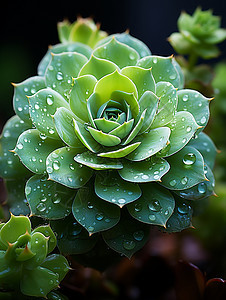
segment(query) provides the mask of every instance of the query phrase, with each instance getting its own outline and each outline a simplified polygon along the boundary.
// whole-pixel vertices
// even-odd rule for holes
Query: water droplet
[[[36,209],[40,212],[44,212],[46,210],[46,206],[45,203],[41,203],[43,202],[39,203],[36,207]]]
[[[89,232],[93,232],[94,231],[94,227],[92,226],[90,226],[87,228]]]
[[[153,58],[153,63],[156,64],[157,62],[157,58]]]
[[[52,199],[53,204],[59,204],[61,201],[61,197],[57,195]]]
[[[47,96],[46,100],[47,104],[51,106],[52,105],[54,101],[53,102],[54,99],[52,95],[48,95],[50,96]]]
[[[73,177],[71,176],[67,176],[67,180],[71,183],[73,182]]]
[[[176,181],[175,179],[171,180],[169,183],[173,188],[175,186],[177,182]]]
[[[22,148],[23,150],[23,144],[22,143],[18,143],[17,145],[17,149],[21,150]]]
[[[156,219],[155,215],[149,215],[149,220],[151,221],[155,221]]]
[[[172,80],[176,78],[176,74],[172,74],[168,77]]]
[[[188,95],[184,95],[182,98],[182,100],[186,102],[188,99]]]
[[[200,121],[201,124],[204,124],[206,122],[206,118],[207,117],[203,116]]]
[[[40,133],[39,135],[42,140],[44,140],[48,137],[44,134]]]
[[[143,176],[142,174],[142,179],[146,180],[149,179],[149,176],[144,174]]]
[[[126,200],[122,198],[120,199],[118,199],[118,203],[121,204],[125,204]]]
[[[63,80],[63,76],[62,72],[58,72],[56,77],[58,81],[59,79],[59,81]]]
[[[153,211],[156,212],[160,211],[162,207],[161,206],[161,205],[158,200],[153,200],[148,204],[148,208]]]
[[[82,229],[82,227],[76,222],[74,222],[70,228],[68,232],[69,241],[70,240],[76,239],[79,234],[81,233]]]
[[[100,221],[104,219],[104,214],[102,213],[97,213],[95,217],[96,219],[96,220]]]
[[[60,169],[60,162],[58,161],[54,161],[52,165],[54,170],[56,170],[56,171]]]
[[[191,126],[187,126],[186,130],[188,133],[191,132],[192,128]]]
[[[123,243],[123,247],[127,250],[133,250],[134,249],[136,245],[134,241],[130,240],[124,240]]]
[[[139,231],[134,232],[133,236],[135,240],[140,241],[142,241],[144,237],[144,231],[143,230],[139,230]]]
[[[46,202],[47,198],[44,198],[39,201],[43,202]]]
[[[134,207],[134,209],[136,212],[140,212],[142,209],[142,205],[140,203],[136,203]]]
[[[48,134],[52,134],[51,135],[55,133],[54,129],[52,128],[50,128],[48,132],[50,133]]]
[[[187,214],[189,211],[189,206],[188,206],[184,203],[182,203],[179,207],[178,205],[178,209],[177,207],[179,213],[182,214]]]
[[[131,54],[130,52],[129,57],[131,60],[135,60],[135,56],[132,52]]]
[[[183,177],[181,180],[181,182],[184,186],[188,181],[188,178],[187,177]]]
[[[47,166],[47,168],[46,169],[49,174],[51,174],[53,172],[53,168],[51,166]]]
[[[94,206],[90,201],[89,203],[88,201],[87,206],[89,209],[93,209],[94,207]]]
[[[193,165],[196,161],[196,155],[193,153],[188,153],[184,156],[183,161],[183,163],[188,166],[189,166]]]
[[[183,138],[182,143],[186,143],[187,142],[187,138]]]
[[[30,186],[26,186],[25,189],[26,196],[27,195],[29,195],[30,194],[32,189],[31,188]]]
[[[206,193],[207,188],[205,183],[203,182],[201,183],[199,183],[197,189],[198,187],[198,191],[201,195],[202,194]]]
[[[38,104],[34,104],[36,105],[34,106],[37,111],[39,108],[40,108]]]

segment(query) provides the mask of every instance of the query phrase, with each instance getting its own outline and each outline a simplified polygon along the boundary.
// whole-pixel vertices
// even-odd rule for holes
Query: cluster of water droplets
[[[199,92],[193,91],[193,95],[185,94],[182,96],[183,106],[183,110],[186,111],[188,110],[189,106],[191,106],[191,103],[189,102],[192,102],[192,106],[194,110],[196,105],[197,106],[197,110],[200,110],[201,107],[204,111],[203,105],[204,107],[204,102],[209,101],[203,97]],[[208,116],[208,113],[205,112],[205,115],[200,116],[202,117],[196,122],[201,126],[203,126],[206,124]]]
[[[148,162],[146,164],[148,167],[147,171],[146,169],[145,169],[141,171],[136,171],[131,164],[131,168],[129,170],[131,181],[136,182],[145,182],[156,181],[160,181],[161,178],[165,173],[168,169],[165,160],[160,160],[157,162],[151,160],[151,158],[148,158],[144,161]]]
[[[14,101],[14,105],[16,109],[19,113],[22,113],[28,117],[29,117],[29,104],[27,99],[25,96],[21,97],[21,93],[27,96],[31,96],[33,95],[39,90],[43,87],[43,83],[36,81],[31,84],[30,82],[24,83],[19,84],[15,86],[16,90],[15,89]],[[18,88],[18,93],[17,91]]]
[[[138,219],[142,219],[142,213],[147,214],[147,221],[153,222],[155,224],[156,221],[159,225],[165,225],[165,223],[168,218],[171,214],[172,210],[172,207],[169,206],[169,207],[162,206],[160,202],[157,198],[154,198],[149,200],[143,204],[139,202],[137,202],[134,206],[134,211],[138,218]]]
[[[183,165],[185,168],[189,168],[193,166],[195,164],[196,160],[196,155],[194,153],[190,152],[185,154],[182,160]],[[183,176],[180,180],[180,182],[176,179],[172,179],[169,183],[172,188],[177,186],[177,184],[180,183],[185,186],[188,183],[189,179],[187,176]]]
[[[55,73],[56,72],[55,76],[55,81],[52,82],[52,86],[51,87],[55,90],[61,89],[64,91],[64,95],[67,99],[68,95],[68,94],[73,84],[73,77],[65,73],[62,69],[62,65],[61,58],[56,58],[56,56],[54,57],[55,63],[55,68],[54,66],[50,64],[48,68],[48,71],[53,72]],[[73,53],[67,53],[68,57],[72,57]],[[56,67],[57,69],[57,73],[56,71]]]

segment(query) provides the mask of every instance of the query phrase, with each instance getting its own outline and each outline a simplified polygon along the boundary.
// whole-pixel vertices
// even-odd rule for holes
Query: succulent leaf
[[[198,150],[202,155],[206,164],[212,169],[213,169],[217,152],[216,146],[215,146],[213,142],[208,135],[203,132],[200,132],[195,138],[191,139],[188,145]]]
[[[103,77],[114,72],[114,71],[119,69],[117,65],[114,63],[108,60],[99,58],[93,55],[92,54],[89,60],[81,69],[79,73],[79,77],[82,76],[86,75],[90,75],[94,76],[97,80],[99,80]]]
[[[136,63],[140,57],[136,50],[123,43],[118,42],[114,37],[111,40],[105,44],[100,46],[94,50],[93,54],[97,57],[102,59],[106,59],[111,61],[114,63],[121,69],[127,66],[131,66],[136,65]],[[120,55],[117,54],[120,53]]]
[[[64,217],[70,214],[71,210],[71,206],[74,195],[74,190],[69,190],[64,186],[55,182],[48,180],[44,177],[39,175],[35,175],[29,179],[26,185],[25,191],[28,202],[31,210],[31,214],[37,216],[44,218],[53,219],[59,219]],[[66,195],[68,197],[65,199]]]
[[[15,89],[14,91],[13,104],[15,113],[20,117],[20,119],[27,123],[29,125],[31,125],[31,122],[29,112],[29,107],[28,96],[31,96],[40,90],[46,87],[44,78],[40,76],[35,76],[30,78],[29,78],[22,82],[18,84],[13,84]]]
[[[177,96],[178,94],[178,105],[177,110],[180,111],[187,111],[191,113],[194,117],[196,122],[202,129],[206,126],[209,119],[209,103],[211,99],[205,97],[200,93],[196,91],[187,89],[182,90],[178,91]]]
[[[97,195],[98,196],[102,199],[111,203],[113,203],[121,207],[136,200],[137,199],[141,196],[141,191],[140,186],[134,183],[124,181],[116,172],[111,171],[109,172],[102,172],[98,174],[97,175],[95,181],[95,191]]]
[[[39,267],[36,268],[32,270],[27,270],[23,272],[22,278],[20,284],[21,290],[23,294],[30,296],[42,297],[47,295],[51,290],[56,288],[59,284],[59,276],[51,271],[45,268],[39,266]]]
[[[177,70],[175,67],[173,60],[173,57],[147,56],[138,61],[137,66],[144,68],[149,69],[151,68],[154,79],[156,83],[163,81],[171,83],[175,88],[179,88],[180,86],[180,82],[181,80]]]
[[[160,158],[152,157],[143,161],[136,162],[125,160],[123,162],[123,168],[118,171],[120,176],[125,180],[131,182],[142,183],[156,181],[161,181],[161,177],[167,173],[169,171],[170,167],[169,163],[165,160]]]
[[[88,59],[89,59],[92,52],[92,49],[87,45],[77,42],[70,42],[63,44],[59,44],[52,46],[49,47],[49,49],[46,54],[41,61],[38,66],[38,75],[40,76],[44,76],[47,68],[52,58],[52,54],[60,54],[66,52],[75,52],[79,53],[83,55]]]
[[[28,169],[34,173],[41,174],[46,173],[46,159],[49,154],[63,144],[60,141],[53,139],[47,137],[40,132],[36,129],[30,129],[23,132],[19,137],[15,148],[15,152],[19,157],[21,161]]]
[[[176,111],[178,99],[177,100],[176,90],[174,86],[168,82],[158,82],[156,86],[156,95],[159,97],[160,101],[159,100],[158,110],[153,122],[151,128],[155,128],[164,126],[170,122],[171,122],[174,117]]]
[[[30,114],[32,122],[39,131],[45,135],[54,138],[59,139],[59,136],[56,130],[54,122],[52,117],[55,113],[58,108],[63,107],[67,109],[69,106],[67,102],[60,94],[49,88],[43,89],[31,97],[29,97],[30,109]]]
[[[15,148],[18,137],[23,131],[29,129],[30,126],[22,120],[16,115],[9,119],[5,125],[0,138],[0,176],[9,179],[17,178],[21,176],[23,177],[29,175],[29,171],[21,164],[18,157],[11,151]]]
[[[91,168],[95,170],[117,169],[119,169],[123,168],[123,166],[121,162],[114,159],[110,159],[103,157],[97,156],[92,153],[87,151],[76,155],[74,158],[74,160],[78,163],[82,164]]]
[[[202,156],[200,152],[192,147],[186,146],[178,152],[172,156],[168,157],[167,160],[171,167],[169,171],[162,179],[162,185],[167,188],[171,190],[181,190],[189,188],[205,180],[206,180],[204,169],[204,161]]]
[[[131,218],[127,217],[120,220],[120,221],[116,226],[111,229],[106,231],[102,234],[105,242],[111,248],[118,252],[123,254],[129,258],[136,252],[144,246],[148,239],[149,235],[149,227],[145,224],[131,219]]]
[[[84,148],[84,146],[80,141],[78,137],[76,136],[73,124],[73,119],[77,118],[76,117],[71,111],[63,107],[59,107],[53,117],[54,123],[58,134],[61,139],[65,144],[74,148],[80,148],[78,149]]]
[[[137,137],[132,141],[135,142],[141,142],[141,143],[135,151],[131,153],[127,156],[128,159],[134,161],[141,161],[146,159],[155,154],[165,147],[167,144],[169,140],[170,133],[170,129],[167,127],[161,127],[150,130],[148,133],[145,133]]]
[[[79,224],[71,214],[70,216],[66,217],[63,221],[64,226],[62,226],[62,220],[51,221],[51,226],[57,234],[58,243],[58,247],[61,253],[65,255],[70,254],[76,254],[85,253],[91,250],[95,245],[97,241],[97,235],[95,234],[90,237],[89,236],[88,231]]]
[[[72,212],[76,220],[88,231],[90,235],[94,233],[106,230],[113,227],[119,222],[120,216],[120,208],[101,199],[95,195],[94,191],[87,188],[83,188],[85,189],[80,189],[77,193],[72,206]]]
[[[139,221],[149,224],[156,225],[164,226],[165,227],[168,220],[172,214],[175,206],[174,198],[170,192],[166,189],[154,183],[150,183],[143,186],[142,191],[142,196],[137,200],[127,206],[128,210],[132,217],[133,217]]]
[[[87,62],[87,58],[83,55],[75,52],[67,52],[69,53],[52,54],[52,59],[48,66],[48,67],[45,73],[45,79],[47,87],[49,87],[60,93],[64,97],[67,99],[70,91],[72,87],[73,80],[78,74],[82,66]]]
[[[67,187],[72,188],[78,188],[84,186],[92,176],[93,173],[91,169],[83,165],[78,164],[73,158],[79,153],[75,148],[64,147],[55,150],[48,156],[46,161],[48,176],[49,174],[49,179],[59,183]]]

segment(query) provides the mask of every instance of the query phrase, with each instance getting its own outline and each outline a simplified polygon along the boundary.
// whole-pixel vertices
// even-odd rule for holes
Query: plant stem
[[[197,65],[198,58],[197,54],[193,53],[192,52],[189,56],[188,61],[188,69],[191,70],[195,67],[196,63]]]

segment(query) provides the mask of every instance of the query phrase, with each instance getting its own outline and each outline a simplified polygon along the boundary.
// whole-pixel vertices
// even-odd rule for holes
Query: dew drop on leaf
[[[94,207],[92,203],[90,202],[88,202],[87,206],[89,209],[93,209]]]
[[[183,177],[181,180],[181,183],[185,185],[188,181],[188,178],[187,177]]]
[[[156,212],[160,211],[162,207],[161,206],[161,205],[158,200],[153,200],[148,204],[148,208],[152,211]]]
[[[96,219],[96,220],[100,221],[104,219],[104,214],[102,213],[97,213],[95,217]]]
[[[142,241],[144,237],[144,231],[140,230],[135,232],[134,232],[133,236],[135,240],[140,241]]]
[[[54,170],[56,170],[56,171],[60,169],[60,162],[58,161],[54,161],[52,165]],[[47,169],[47,171],[48,171],[48,170]]]
[[[178,208],[177,208],[179,213],[182,214],[187,214],[189,212],[189,208],[191,207],[187,206],[184,202],[182,205],[178,206]]]
[[[39,203],[36,207],[37,211],[42,212],[44,212],[46,210],[46,206],[45,203],[41,203],[43,202]]]
[[[194,153],[188,153],[184,156],[183,161],[183,163],[188,166],[193,165],[195,163],[196,159],[196,157]]]
[[[140,203],[136,203],[134,209],[136,212],[140,212],[142,209],[142,205]]]
[[[19,150],[23,149],[23,144],[22,143],[18,143],[17,146],[17,147]]]
[[[188,95],[184,95],[182,99],[184,99],[182,100],[186,102],[188,99]]]
[[[59,79],[59,81],[63,80],[63,74],[60,72],[58,72],[56,77],[58,81]]]
[[[134,249],[136,245],[134,241],[130,240],[124,240],[123,243],[123,247],[127,250],[133,250]]]
[[[203,181],[202,183],[199,183],[197,189],[198,187],[198,191],[201,195],[202,194],[206,193],[207,187],[206,189],[206,185]]]
[[[149,220],[151,221],[155,221],[156,219],[155,215],[149,215]]]
[[[176,185],[176,183],[177,183],[175,179],[171,180],[169,183],[172,187]]]

